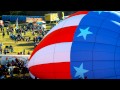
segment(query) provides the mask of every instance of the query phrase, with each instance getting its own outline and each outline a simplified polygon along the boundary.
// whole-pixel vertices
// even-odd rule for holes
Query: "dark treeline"
[[[3,15],[22,15],[35,16],[43,16],[48,13],[58,13],[59,17],[60,18],[62,14],[62,12],[64,12],[65,17],[66,16],[71,14],[77,11],[1,11],[0,10],[0,19],[2,19],[1,15],[2,16]]]
[[[61,13],[62,11],[0,11],[0,16],[3,15],[31,15],[29,16],[34,15],[43,16],[47,13]],[[63,11],[66,16],[67,15],[74,13],[76,11]]]

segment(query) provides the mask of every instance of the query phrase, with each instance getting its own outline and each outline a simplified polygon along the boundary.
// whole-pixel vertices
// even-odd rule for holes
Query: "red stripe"
[[[70,70],[70,62],[64,62],[60,63],[54,63],[46,64],[36,65],[29,68],[30,72],[35,76],[38,78],[43,79],[71,79]]]
[[[44,47],[52,44],[64,42],[72,42],[74,35],[74,34],[76,30],[77,26],[69,26],[71,27],[66,27],[56,30],[53,32],[47,35],[38,45],[34,50],[31,55],[29,59],[30,60],[33,55],[39,50]]]
[[[89,12],[87,11],[79,11],[77,12],[72,14],[67,17],[66,19],[71,17],[74,16],[82,14],[87,14]]]

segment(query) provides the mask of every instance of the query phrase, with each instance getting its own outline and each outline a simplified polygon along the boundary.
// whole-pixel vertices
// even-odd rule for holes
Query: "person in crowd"
[[[30,55],[30,51],[28,51],[28,55]]]
[[[35,32],[33,30],[32,35],[35,36]]]
[[[28,37],[29,41],[30,41],[30,39],[32,38]]]
[[[11,44],[9,47],[11,54],[13,52],[13,48]]]
[[[9,30],[7,28],[7,35],[9,35]]]
[[[4,54],[7,54],[7,49],[5,47],[4,52]]]
[[[3,39],[5,35],[5,32],[2,33]]]
[[[25,55],[25,48],[23,51],[23,55]]]
[[[19,55],[20,55],[19,51],[18,54]]]
[[[10,77],[13,77],[13,69],[14,69],[11,63],[10,66],[9,65],[8,70]]]
[[[24,29],[24,35],[26,35],[26,31]]]
[[[16,78],[21,79],[31,79],[30,75],[28,76],[25,75],[30,73],[29,72],[29,71],[27,67],[27,61],[19,60],[21,59],[16,58],[15,61],[13,59],[12,62],[8,62],[8,63],[4,65],[0,65],[0,79],[12,79]],[[6,59],[9,60],[9,59],[10,58]],[[18,75],[13,75],[16,74]]]
[[[2,31],[4,32],[4,27]]]
[[[2,47],[0,47],[0,54],[2,54]]]

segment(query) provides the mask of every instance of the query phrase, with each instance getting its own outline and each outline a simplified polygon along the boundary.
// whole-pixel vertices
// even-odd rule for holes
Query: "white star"
[[[84,73],[88,72],[90,70],[83,69],[83,63],[79,66],[81,67],[74,67],[74,68],[76,71],[75,77],[79,76],[80,79],[81,77],[84,78]]]
[[[89,29],[89,27],[85,29],[80,29],[81,33],[76,37],[83,36],[84,39],[86,40],[87,35],[90,34],[94,34],[92,32],[88,31]]]

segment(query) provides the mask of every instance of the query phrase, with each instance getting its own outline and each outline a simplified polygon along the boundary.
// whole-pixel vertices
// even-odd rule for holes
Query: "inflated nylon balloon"
[[[120,79],[120,14],[116,11],[80,11],[71,15],[67,18],[62,21],[57,25],[51,29],[34,50],[30,58],[28,65],[29,71],[30,69],[31,74],[40,79]]]

